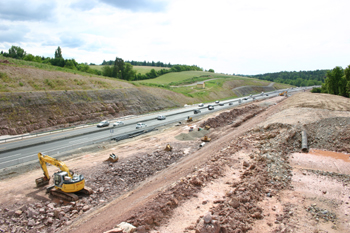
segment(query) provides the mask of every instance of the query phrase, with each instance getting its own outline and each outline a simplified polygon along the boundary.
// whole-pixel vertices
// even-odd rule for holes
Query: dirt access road
[[[44,189],[36,189],[34,181],[42,173],[39,169],[0,181],[1,208],[0,229],[6,232],[103,232],[113,228],[121,222],[127,222],[135,226],[138,232],[318,232],[348,232],[350,219],[350,168],[350,104],[349,99],[323,94],[300,93],[288,98],[278,97],[261,102],[256,102],[209,116],[185,125],[160,129],[159,131],[139,138],[118,143],[105,143],[98,152],[88,152],[64,161],[67,165],[85,176],[87,185],[93,188],[95,192],[92,196],[83,196],[76,202],[68,203],[60,201],[46,195]],[[302,130],[306,130],[311,151],[306,154],[300,154]],[[112,164],[104,161],[112,151],[119,156],[119,162]],[[200,138],[205,135],[213,139],[203,147],[199,148]],[[163,151],[167,142],[174,147],[171,152]],[[206,125],[212,126],[209,131],[197,129]],[[50,174],[58,169],[49,166]],[[196,130],[188,132],[191,126]]]

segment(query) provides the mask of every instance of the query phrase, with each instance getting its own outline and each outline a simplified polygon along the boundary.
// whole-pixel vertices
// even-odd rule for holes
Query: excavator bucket
[[[173,148],[168,144],[167,145],[165,148],[165,151],[172,151]]]
[[[107,161],[114,163],[118,161],[119,159],[119,157],[113,153],[111,155],[110,153],[109,159],[108,157]]]
[[[206,142],[210,142],[211,140],[212,139],[206,136],[205,136],[201,138],[201,141]]]
[[[36,184],[37,187],[41,187],[46,185],[49,184],[49,181],[45,176],[43,177],[38,178],[35,180]]]

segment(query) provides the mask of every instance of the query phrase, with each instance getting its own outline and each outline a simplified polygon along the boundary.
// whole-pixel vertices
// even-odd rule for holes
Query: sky
[[[350,0],[171,0],[21,0],[0,0],[0,50],[7,52],[12,45],[19,46],[28,53],[53,58],[55,50],[60,45],[64,59],[74,58],[77,62],[101,64],[103,60],[114,60],[118,57],[124,60],[151,61],[175,64],[197,65],[205,70],[214,69],[216,73],[253,75],[273,72],[327,69],[332,69],[337,66],[346,67],[350,64],[350,18],[349,14]]]

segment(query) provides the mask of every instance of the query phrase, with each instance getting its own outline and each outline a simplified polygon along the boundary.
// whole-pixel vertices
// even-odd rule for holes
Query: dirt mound
[[[350,153],[350,117],[344,118],[336,117],[338,118],[331,118],[323,119],[311,124],[305,126],[307,133],[308,138],[309,146],[313,148],[325,149],[333,151]]]
[[[236,108],[230,111],[224,112],[220,114],[214,118],[210,118],[202,123],[199,127],[204,127],[207,125],[211,127],[211,128],[215,128],[230,125],[228,124],[233,124],[234,128],[238,126],[243,122],[251,118],[262,111],[266,109],[266,107],[261,107],[257,105],[253,104],[242,108]]]
[[[199,130],[201,131],[194,130],[194,131],[187,133],[182,133],[176,136],[175,138],[178,140],[184,141],[189,140],[195,140],[204,136],[208,134],[210,132],[206,130]]]
[[[284,102],[281,108],[282,110],[290,108],[317,108],[330,110],[335,111],[350,111],[350,99],[348,98],[343,97],[335,95],[327,94],[322,94],[306,92],[302,92],[304,93],[298,93],[290,97],[285,101]]]

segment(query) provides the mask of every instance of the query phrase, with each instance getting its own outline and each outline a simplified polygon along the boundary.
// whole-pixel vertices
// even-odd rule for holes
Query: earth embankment
[[[165,90],[157,91],[157,88],[144,87],[134,88],[128,88],[108,90],[51,91],[29,92],[1,93],[0,98],[0,135],[13,135],[27,133],[43,129],[47,130],[60,127],[67,127],[80,124],[95,122],[100,120],[120,117],[128,115],[132,115],[143,114],[148,112],[157,111],[168,108],[178,107],[190,100],[180,94]]]

